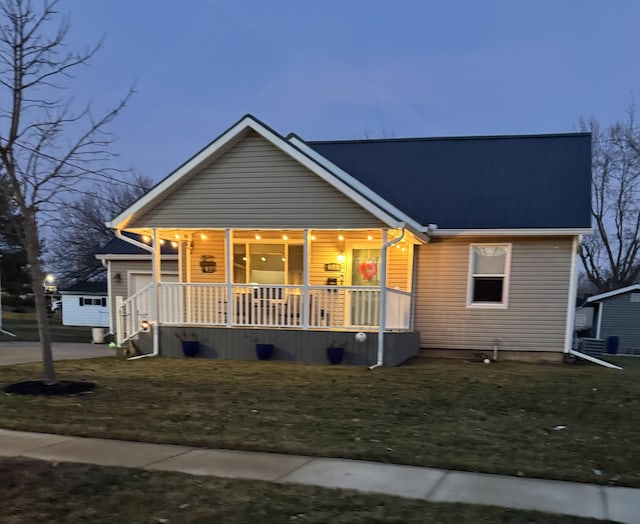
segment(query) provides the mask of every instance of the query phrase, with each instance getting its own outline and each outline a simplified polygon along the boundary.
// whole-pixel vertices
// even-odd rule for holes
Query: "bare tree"
[[[584,239],[580,254],[587,278],[600,293],[638,283],[640,278],[640,129],[636,124],[634,106],[629,107],[626,120],[615,123],[603,129],[595,119],[581,123],[583,130],[592,132],[592,217],[594,225],[594,235]]]
[[[1,0],[0,8],[0,168],[7,183],[2,188],[2,198],[12,204],[20,218],[17,229],[26,253],[35,300],[39,334],[42,350],[45,385],[57,382],[51,351],[51,345],[43,286],[42,254],[40,232],[43,220],[56,212],[65,194],[82,186],[82,181],[102,179],[114,174],[105,167],[111,156],[108,150],[111,139],[106,127],[124,107],[131,92],[113,108],[97,116],[87,107],[75,110],[72,98],[63,95],[72,72],[89,61],[98,49],[99,45],[78,53],[66,50],[65,41],[69,29],[68,21],[60,16],[56,8],[58,0],[43,0],[35,8],[30,0]]]
[[[95,254],[114,237],[113,231],[105,227],[105,223],[125,209],[152,187],[154,181],[143,175],[136,175],[129,181],[111,181],[96,186],[95,190],[83,194],[66,202],[64,216],[47,246],[51,266],[60,280],[71,282],[94,279],[105,275],[105,270],[101,263],[95,258]]]

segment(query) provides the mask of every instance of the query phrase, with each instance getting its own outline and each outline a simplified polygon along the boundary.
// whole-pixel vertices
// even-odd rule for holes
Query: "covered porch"
[[[129,297],[117,297],[117,336],[120,343],[138,334],[144,323],[173,328],[230,328],[345,332],[409,332],[413,331],[412,296],[414,245],[422,242],[406,229],[260,229],[167,229],[151,228],[132,231],[140,234],[145,247],[153,254],[154,281]],[[178,248],[179,269],[177,282],[161,281],[157,246],[170,241]]]

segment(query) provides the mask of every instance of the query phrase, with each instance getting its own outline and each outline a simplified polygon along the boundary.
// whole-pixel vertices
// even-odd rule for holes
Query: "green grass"
[[[281,362],[238,362],[217,360],[152,358],[130,361],[106,358],[81,361],[61,361],[56,364],[61,379],[95,380],[100,387],[92,394],[63,398],[0,396],[0,427],[87,436],[223,448],[341,457],[476,471],[640,487],[640,454],[635,452],[640,435],[640,359],[628,359],[629,367],[622,372],[591,365],[538,365],[507,362],[488,365],[459,361],[419,359],[414,364],[370,371],[360,367],[306,365]],[[40,376],[40,364],[0,367],[0,385]]]
[[[599,522],[591,519],[545,514],[537,512],[458,504],[432,503],[382,495],[287,484],[190,476],[182,474],[64,463],[55,464],[25,459],[1,459],[0,464],[0,513],[5,524],[30,524],[34,522],[77,523],[209,523],[242,524],[258,522],[262,524],[289,523],[404,523],[512,523],[554,523],[561,524]]]
[[[3,320],[2,325],[3,329],[12,333],[17,336],[13,337],[0,333],[0,342],[9,341],[39,341],[39,336],[34,309],[32,308],[19,308],[25,310],[25,313],[17,313],[12,311],[13,308],[5,308],[3,311]],[[51,337],[53,342],[82,342],[87,343],[92,341],[91,328],[87,327],[67,326],[62,326],[60,313],[56,313],[49,317]]]

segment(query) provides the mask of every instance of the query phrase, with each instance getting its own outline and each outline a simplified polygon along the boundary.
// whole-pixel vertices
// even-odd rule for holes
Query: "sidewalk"
[[[23,432],[0,429],[0,456],[20,456],[45,460],[75,462],[179,472],[195,475],[203,475],[306,484],[331,488],[340,488],[382,493],[437,502],[456,502],[524,509],[640,524],[640,489],[609,487],[578,483],[452,471],[421,467],[394,465],[352,460],[211,449],[76,437],[60,435]]]
[[[39,342],[19,341],[9,341],[5,342],[0,342],[0,365],[12,365],[20,363],[37,362],[42,361],[41,348]],[[106,345],[96,345],[89,343],[76,343],[54,342],[52,346],[53,357],[55,361],[70,359],[79,359],[111,356],[115,355],[115,351]]]

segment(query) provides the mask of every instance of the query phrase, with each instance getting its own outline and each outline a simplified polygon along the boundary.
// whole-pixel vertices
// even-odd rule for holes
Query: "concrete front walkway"
[[[33,342],[12,341],[8,342],[0,342],[0,365],[9,365],[32,362],[37,362],[42,360],[41,350],[39,342]],[[115,350],[109,348],[106,344],[98,345],[87,343],[67,343],[57,342],[52,344],[53,358],[57,360],[90,358],[108,356],[115,356]]]
[[[612,520],[629,523],[640,523],[640,489],[616,488],[587,484],[451,471],[429,468],[383,464],[363,461],[238,451],[205,449],[174,445],[164,445],[13,431],[0,429],[0,456],[20,456],[43,460],[75,462],[181,472],[194,475],[203,475],[306,484],[331,488],[344,488],[367,492],[382,493],[437,502],[456,502],[489,505]]]

